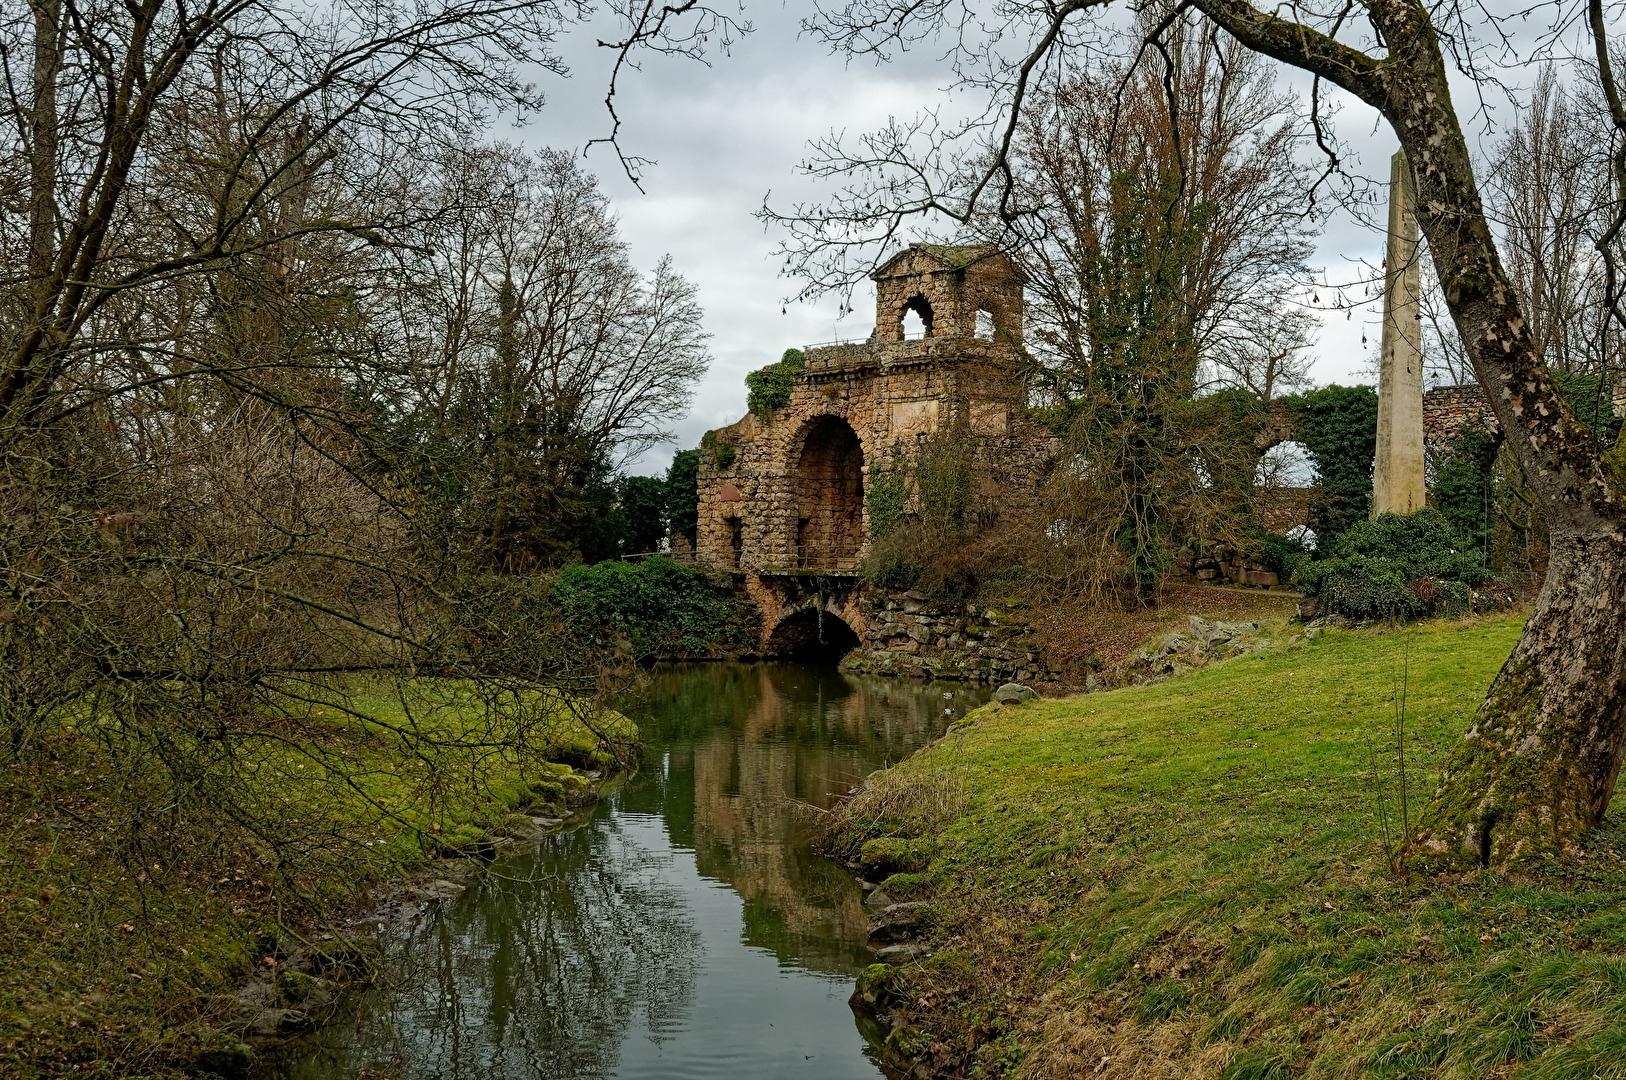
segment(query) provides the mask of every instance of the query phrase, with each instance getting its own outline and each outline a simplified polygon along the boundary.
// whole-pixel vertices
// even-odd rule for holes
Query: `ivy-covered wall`
[[[1282,399],[1282,405],[1292,419],[1296,440],[1304,446],[1316,471],[1319,490],[1310,504],[1310,525],[1322,546],[1331,546],[1341,534],[1356,523],[1367,519],[1371,511],[1373,465],[1375,454],[1378,403],[1376,391],[1366,386],[1343,387],[1335,384]]]
[[[779,361],[750,373],[745,378],[748,394],[748,407],[751,412],[766,420],[774,411],[788,404],[797,378],[806,367],[806,356],[802,351],[792,348],[786,350]],[[719,461],[719,467],[727,468],[726,464]]]

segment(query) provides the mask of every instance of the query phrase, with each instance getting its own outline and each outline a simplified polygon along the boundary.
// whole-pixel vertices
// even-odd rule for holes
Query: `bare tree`
[[[693,291],[667,267],[649,285],[611,242],[601,260],[627,290],[594,326],[583,307],[543,317],[545,272],[496,328],[486,310],[466,328],[399,327],[400,286],[386,276],[451,213],[478,209],[422,184],[421,163],[471,141],[493,111],[541,104],[520,67],[559,68],[546,43],[580,8],[547,0],[371,0],[312,6],[261,0],[34,2],[0,12],[0,19],[0,487],[0,742],[9,794],[26,800],[70,745],[94,762],[95,865],[80,880],[95,919],[136,887],[116,862],[192,859],[193,867],[242,851],[290,918],[321,913],[321,865],[381,866],[348,842],[401,812],[378,798],[362,811],[337,812],[319,784],[370,800],[357,762],[387,746],[420,807],[434,808],[454,775],[477,785],[493,758],[533,765],[564,715],[595,723],[598,659],[572,647],[536,583],[498,581],[426,559],[414,535],[417,495],[379,470],[375,437],[387,402],[411,397],[416,373],[470,357],[506,333],[519,373],[621,365],[615,385],[572,383],[571,424],[597,428],[603,452],[656,435],[684,391],[656,373],[695,367]],[[436,269],[441,296],[523,279],[532,236],[513,232],[506,261],[486,259],[461,283],[444,260]],[[287,773],[271,784],[242,782],[251,771]],[[641,369],[644,396],[620,402]]]
[[[1528,100],[1506,135],[1495,142],[1485,172],[1489,214],[1507,256],[1507,270],[1530,317],[1532,337],[1543,359],[1556,371],[1579,375],[1619,371],[1617,327],[1611,324],[1606,298],[1606,268],[1596,246],[1610,225],[1614,207],[1610,176],[1611,125],[1595,75],[1585,67],[1578,71],[1576,86],[1561,85],[1555,66],[1542,66]],[[1426,365],[1453,385],[1473,381],[1473,374],[1433,268],[1426,268],[1424,303]],[[1588,380],[1593,395],[1603,389],[1603,381]]]
[[[1595,245],[1608,227],[1613,203],[1609,174],[1610,126],[1594,80],[1582,71],[1580,87],[1561,87],[1556,70],[1549,65],[1540,70],[1528,104],[1509,133],[1495,148],[1487,179],[1490,211],[1501,233],[1509,273],[1529,314],[1533,345],[1550,368],[1570,373],[1604,368],[1613,344],[1604,294],[1604,268]]]
[[[630,456],[669,436],[665,426],[687,410],[696,381],[710,363],[694,288],[664,259],[647,275],[634,268],[605,198],[577,160],[556,151],[531,155],[506,145],[449,149],[424,181],[435,189],[421,200],[451,208],[414,232],[415,242],[397,249],[389,333],[401,346],[409,371],[396,406],[403,422],[430,439],[415,467],[442,471],[434,486],[459,492],[453,514],[467,540],[476,535],[484,564],[509,569],[559,562],[578,550],[593,507],[583,503],[584,490]]]
[[[1192,405],[1209,369],[1253,380],[1267,402],[1302,353],[1303,325],[1283,316],[1284,299],[1302,281],[1309,234],[1301,195],[1310,178],[1293,156],[1301,134],[1290,98],[1279,91],[1261,61],[1227,40],[1206,19],[1180,18],[1170,23],[1164,49],[1132,55],[1137,36],[1128,37],[1130,59],[1079,71],[1037,93],[1010,149],[1015,217],[1008,222],[992,212],[976,223],[991,239],[1005,241],[1024,271],[1029,299],[1026,345],[1034,363],[1031,383],[1051,422],[1087,464],[1066,473],[1056,490],[1079,493],[1089,515],[1067,514],[1070,550],[1127,552],[1140,602],[1152,604],[1175,545],[1189,534],[1242,536],[1249,498],[1230,484],[1220,498],[1218,481],[1239,474],[1226,451],[1238,433],[1226,411]],[[1251,435],[1242,434],[1247,478],[1257,458]],[[793,230],[818,227],[803,219],[790,222]],[[1104,545],[1084,534],[1105,529]]]
[[[34,55],[33,80],[25,87],[9,77],[0,90],[0,107],[9,113],[0,157],[30,162],[25,196],[0,213],[0,240],[26,272],[0,279],[7,324],[0,367],[0,430],[11,432],[46,419],[47,403],[106,309],[120,296],[267,253],[279,242],[317,233],[343,234],[360,243],[386,222],[365,214],[335,218],[293,212],[310,167],[324,160],[334,169],[406,163],[410,146],[477,123],[488,102],[528,109],[540,100],[515,72],[518,63],[560,67],[545,47],[573,7],[552,1],[455,0],[428,8],[372,0],[319,10],[280,5],[271,0],[209,0],[194,7],[155,3],[131,6],[102,1],[68,10],[53,2],[12,10],[0,25],[0,45],[8,55]],[[160,194],[178,166],[162,136],[166,113],[182,124],[207,119],[231,128],[229,143],[209,132],[226,156],[209,164],[221,187],[213,215],[203,220],[175,219],[140,243],[136,212],[166,205]],[[279,210],[270,236],[261,227]]]
[[[1307,388],[1311,383],[1311,331],[1314,321],[1308,311],[1295,305],[1284,295],[1276,312],[1258,312],[1248,335],[1223,338],[1214,345],[1209,354],[1212,384],[1244,390],[1267,405],[1284,393]]]

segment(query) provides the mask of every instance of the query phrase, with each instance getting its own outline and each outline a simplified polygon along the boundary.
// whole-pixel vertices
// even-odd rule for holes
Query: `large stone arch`
[[[793,478],[796,512],[789,541],[796,568],[854,569],[864,550],[863,469],[866,458],[863,443],[856,430],[845,418],[829,412],[810,418],[794,442],[789,471]]]
[[[787,609],[768,636],[763,650],[770,655],[787,657],[840,659],[860,644],[859,634],[834,608],[834,604],[814,603]]]

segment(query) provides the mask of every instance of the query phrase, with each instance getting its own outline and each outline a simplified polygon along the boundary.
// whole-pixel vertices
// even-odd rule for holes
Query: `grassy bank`
[[[1411,813],[1431,789],[1440,757],[1461,732],[1521,629],[1515,620],[1417,626],[1402,632],[1338,631],[1301,644],[1226,662],[1156,685],[978,712],[958,731],[875,780],[850,806],[837,844],[846,856],[864,856],[895,898],[928,898],[930,959],[889,973],[872,968],[865,986],[898,1007],[888,1042],[899,1055],[932,1061],[940,1074],[1054,1077],[1381,1077],[1626,1077],[1626,833],[1616,812],[1577,867],[1541,866],[1522,876],[1406,883],[1390,875],[1384,841],[1402,818],[1394,698],[1405,680],[1405,781]]]
[[[164,789],[171,801],[155,808],[124,760],[110,756],[92,713],[68,718],[0,778],[0,1075],[22,1077],[74,1074],[170,1076],[196,1066],[201,1055],[234,1047],[245,1014],[232,992],[251,977],[286,987],[289,1006],[305,1000],[313,983],[285,972],[292,956],[318,978],[355,966],[356,952],[337,926],[375,888],[419,874],[436,858],[477,854],[491,832],[516,822],[516,812],[559,814],[592,794],[583,770],[612,768],[627,756],[636,731],[625,718],[531,695],[501,702],[443,681],[421,680],[403,687],[359,682],[345,687],[343,706],[287,700],[286,715],[260,718],[252,737],[237,740],[228,791],[196,799],[183,787]],[[492,725],[494,707],[525,711],[528,723]],[[424,753],[438,738],[443,746],[433,762]]]

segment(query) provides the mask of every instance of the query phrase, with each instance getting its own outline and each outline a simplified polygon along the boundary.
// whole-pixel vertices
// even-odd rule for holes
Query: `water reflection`
[[[393,985],[357,1002],[352,1024],[328,1030],[275,1071],[302,1080],[372,1073],[399,1077],[564,1078],[687,1076],[876,1077],[845,1004],[851,977],[867,960],[862,896],[843,869],[808,852],[806,842],[813,820],[865,773],[908,754],[941,732],[947,720],[986,699],[976,688],[845,677],[829,670],[790,665],[693,665],[656,669],[647,688],[624,706],[642,726],[648,750],[645,769],[600,807],[586,827],[548,839],[534,853],[502,862],[490,879],[456,902],[443,904],[386,942]]]

